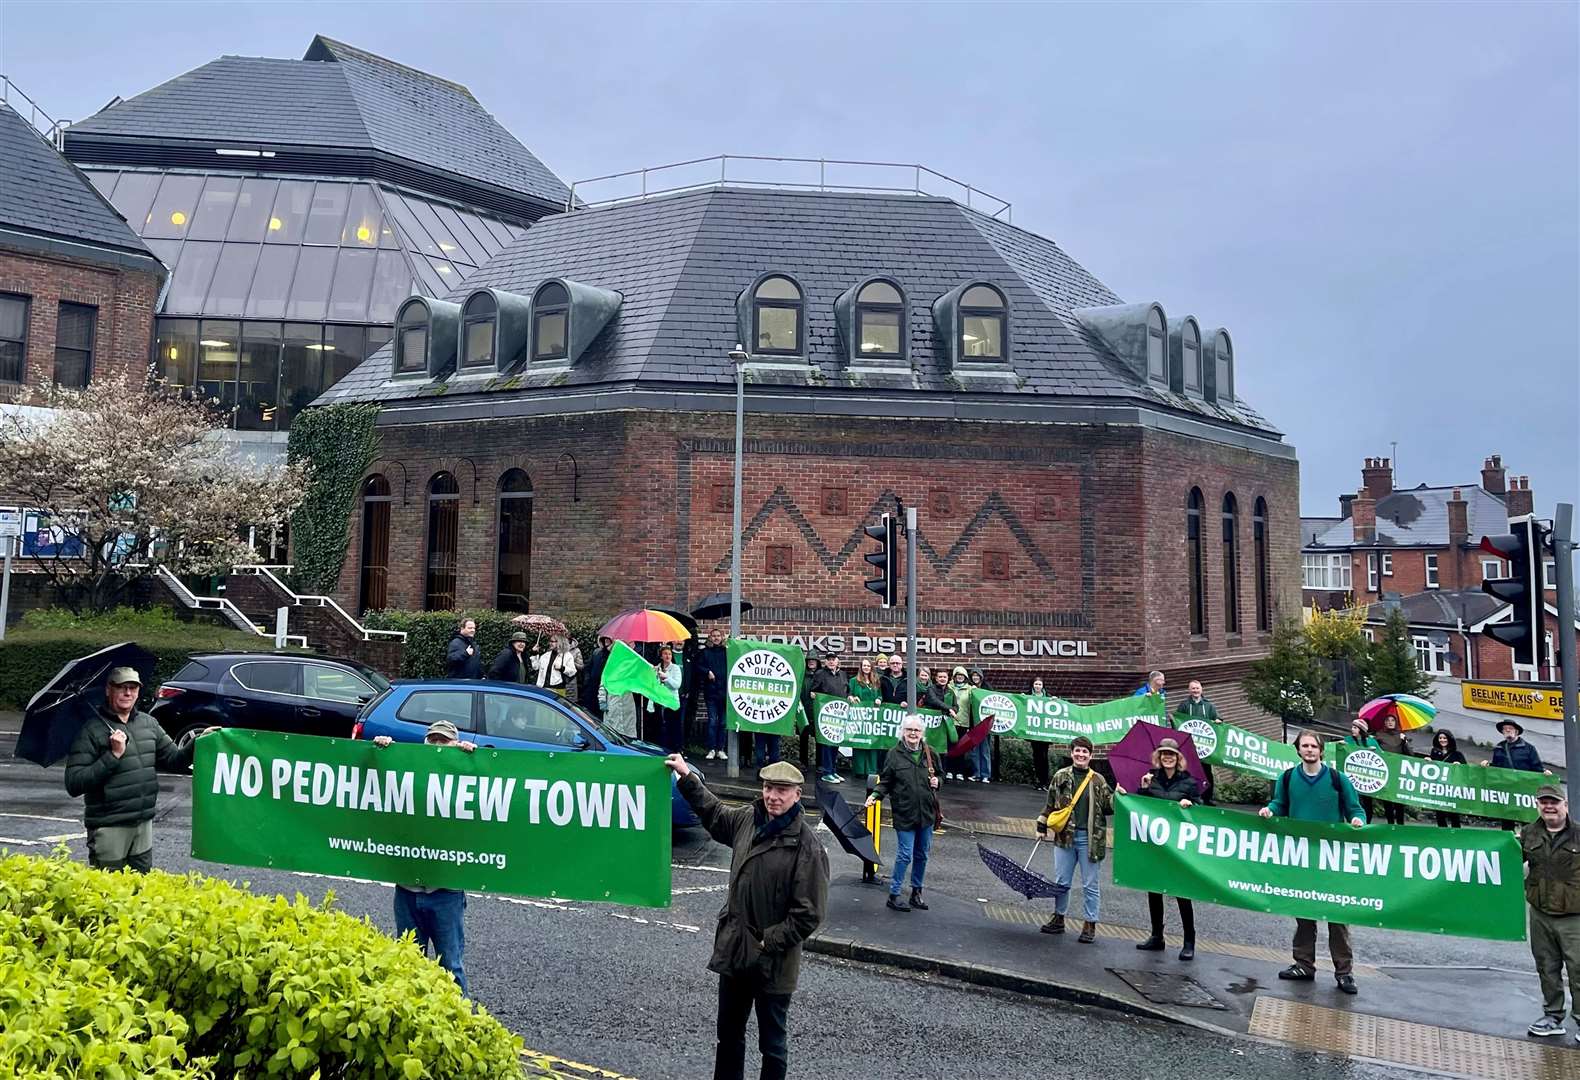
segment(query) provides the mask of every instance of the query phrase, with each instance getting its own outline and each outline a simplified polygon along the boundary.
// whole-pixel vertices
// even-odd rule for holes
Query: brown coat
[[[697,813],[703,826],[715,840],[732,848],[729,889],[719,917],[709,970],[732,977],[761,979],[763,993],[791,994],[797,985],[802,942],[819,926],[826,910],[829,871],[827,855],[803,814],[782,832],[761,843],[755,842],[755,812],[761,800],[744,807],[727,808],[692,773],[679,781],[679,791]]]

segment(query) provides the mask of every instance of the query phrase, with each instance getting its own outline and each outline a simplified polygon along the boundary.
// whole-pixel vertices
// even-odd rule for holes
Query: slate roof
[[[451,294],[454,301],[485,285],[529,296],[544,279],[559,276],[622,293],[623,307],[572,369],[552,375],[554,386],[612,383],[733,386],[735,372],[727,354],[737,343],[736,300],[761,275],[771,271],[790,274],[804,288],[807,363],[748,369],[749,380],[822,388],[969,391],[1096,400],[1141,399],[1274,435],[1273,427],[1240,401],[1225,409],[1148,387],[1080,327],[1070,313],[1075,308],[1118,303],[1120,298],[1045,237],[1004,224],[947,199],[901,195],[808,192],[720,187],[543,218]],[[948,370],[944,347],[935,340],[931,304],[938,297],[973,279],[1000,285],[1010,303],[1010,377],[986,378]],[[879,274],[899,281],[907,296],[910,370],[874,371],[871,362],[851,371],[835,322],[835,299],[854,285]],[[456,379],[448,387],[391,379],[387,350],[366,361],[318,401],[401,400],[434,394],[495,393],[543,385],[535,373],[489,380]]]
[[[1495,615],[1508,604],[1476,589],[1455,591],[1445,590],[1429,590],[1400,598],[1400,608],[1410,626],[1432,626],[1454,628],[1461,619],[1467,629]],[[1388,614],[1386,606],[1380,601],[1366,606],[1366,622],[1385,623]]]
[[[1301,541],[1302,547],[1311,546],[1317,537],[1331,528],[1342,519],[1336,517],[1300,517]]]
[[[89,244],[153,259],[151,252],[89,180],[40,136],[36,129],[8,106],[0,102],[0,227],[41,237]]]
[[[1468,533],[1472,536],[1506,531],[1508,513],[1504,502],[1478,485],[1452,485],[1440,487],[1422,485],[1416,488],[1394,491],[1377,502],[1376,509],[1376,541],[1365,546],[1446,547],[1450,544],[1446,505],[1457,487],[1467,504]],[[1307,550],[1341,549],[1356,546],[1352,517],[1337,522],[1314,538],[1303,542]]]
[[[569,188],[489,114],[465,87],[321,36],[315,38],[303,60],[223,56],[72,125],[69,135],[113,136],[198,141],[258,148],[271,145],[378,151],[466,178],[512,190],[555,206],[564,206]]]

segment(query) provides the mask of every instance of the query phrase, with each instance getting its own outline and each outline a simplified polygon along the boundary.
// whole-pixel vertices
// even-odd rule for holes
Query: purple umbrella
[[[978,843],[977,848],[980,858],[990,871],[1011,889],[1025,896],[1028,900],[1042,898],[1057,898],[1069,893],[1069,886],[1049,881],[1038,874],[1029,871],[1029,860],[1024,867],[1003,855]]]
[[[1146,722],[1137,722],[1123,738],[1109,752],[1108,759],[1117,783],[1131,793],[1140,791],[1142,776],[1153,770],[1152,757],[1155,748],[1165,739],[1171,739],[1178,745],[1185,770],[1205,785],[1205,774],[1191,736],[1186,733]]]

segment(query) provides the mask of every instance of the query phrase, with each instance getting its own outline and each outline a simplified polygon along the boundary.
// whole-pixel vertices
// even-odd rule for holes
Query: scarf
[[[769,840],[782,833],[795,822],[802,811],[802,806],[798,800],[791,808],[784,813],[770,819],[763,803],[759,800],[754,805],[754,819],[756,830],[753,841],[754,845]]]

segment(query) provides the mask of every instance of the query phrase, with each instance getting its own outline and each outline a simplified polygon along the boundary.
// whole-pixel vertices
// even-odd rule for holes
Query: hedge
[[[446,672],[446,653],[462,619],[471,618],[478,622],[476,640],[485,670],[518,628],[511,621],[518,614],[490,609],[470,609],[463,611],[423,611],[381,610],[368,612],[361,618],[368,629],[400,630],[407,633],[400,674],[401,678],[443,678]],[[597,631],[607,620],[607,616],[573,615],[558,616],[581,647],[585,659],[590,657],[595,648]]]
[[[51,857],[14,856],[0,861],[0,1047],[0,1075],[21,1077],[175,1078],[247,1075],[392,1078],[451,1077],[523,1077],[520,1040],[462,996],[450,976],[409,941],[392,939],[367,922],[334,909],[332,895],[316,906],[302,898],[265,897],[203,875],[105,873],[58,855]]]

